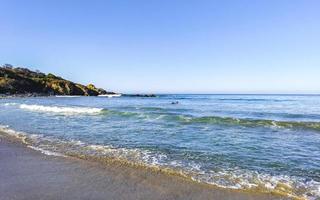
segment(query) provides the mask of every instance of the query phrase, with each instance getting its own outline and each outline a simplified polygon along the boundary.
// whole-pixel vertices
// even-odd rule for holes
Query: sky
[[[84,84],[93,83],[108,90],[127,93],[320,93],[320,1],[316,0],[148,0],[90,0],[85,1],[77,0],[38,0],[0,0],[0,64],[9,63],[15,66],[22,66],[58,75],[70,80]]]

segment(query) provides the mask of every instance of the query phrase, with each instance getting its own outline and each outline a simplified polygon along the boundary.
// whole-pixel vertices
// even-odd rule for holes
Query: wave
[[[278,99],[268,99],[258,98],[260,99],[256,98],[220,98],[217,100],[224,101],[247,101],[252,102],[250,101],[255,102],[282,102],[293,101],[295,100],[283,99],[284,100]]]
[[[32,111],[41,112],[51,113],[70,114],[98,114],[100,113],[105,109],[101,108],[81,107],[68,107],[52,106],[36,105],[22,104],[18,106],[20,107],[19,108]]]
[[[150,113],[163,112],[171,113],[172,112],[187,112],[193,110],[191,109],[184,108],[162,107],[149,107],[131,106],[123,106],[121,107],[112,107],[115,109],[120,110],[137,111],[145,111]]]
[[[5,103],[4,106],[17,106],[21,109],[37,112],[54,113],[66,115],[88,114],[89,115],[100,115],[117,116],[125,118],[133,118],[151,121],[161,120],[165,120],[166,122],[170,122],[186,124],[201,124],[233,126],[239,126],[251,128],[260,127],[278,128],[307,130],[320,131],[320,122],[314,121],[280,121],[268,119],[240,118],[231,117],[215,116],[207,116],[195,117],[197,116],[179,114],[175,112],[168,112],[172,110],[158,107],[143,107],[137,110],[147,111],[145,112],[134,112],[117,110],[113,110],[101,108],[83,107],[75,106],[71,107],[61,106],[47,106],[34,104],[34,105],[27,104]]]
[[[190,160],[187,162],[180,160],[172,159],[169,155],[159,152],[144,149],[115,147],[111,145],[91,144],[87,144],[83,142],[74,140],[63,140],[39,135],[29,134],[11,129],[7,126],[0,126],[0,134],[4,132],[9,135],[18,138],[30,148],[45,154],[53,156],[69,156],[84,159],[104,162],[118,162],[125,165],[142,167],[171,174],[180,175],[184,177],[189,178],[197,182],[209,184],[224,188],[267,193],[271,193],[290,197],[294,199],[317,199],[320,195],[320,182],[313,180],[305,180],[301,178],[295,177],[269,174],[235,168],[218,169],[212,170],[203,168],[202,164]]]
[[[201,124],[233,126],[241,126],[250,128],[261,127],[277,128],[311,130],[316,131],[320,131],[320,122],[308,121],[280,121],[268,119],[263,119],[241,118],[226,117],[218,116],[209,116],[197,117],[190,115],[184,115],[173,113],[164,112],[148,113],[143,112],[141,113],[134,112],[112,111],[108,110],[108,114],[121,116],[124,117],[134,117],[147,120],[164,120],[168,122],[173,122],[185,124]]]
[[[143,117],[149,120],[154,119],[166,120],[170,122],[175,122],[185,124],[201,124],[233,126],[239,126],[251,128],[260,127],[275,128],[279,128],[301,130],[307,130],[320,131],[320,122],[296,121],[281,121],[265,119],[238,118],[229,117],[213,116],[209,116],[197,117],[189,115],[168,114],[162,113],[156,114],[141,114],[137,116]],[[127,112],[126,116],[136,116],[134,115],[129,115]]]
[[[215,124],[232,125],[236,125],[248,127],[259,127],[263,126],[266,127],[285,128],[290,129],[310,129],[320,131],[320,122],[313,122],[291,121],[280,121],[264,119],[260,119],[240,118],[225,117],[213,116],[195,117],[181,116],[177,116],[178,120],[184,123],[196,123]]]

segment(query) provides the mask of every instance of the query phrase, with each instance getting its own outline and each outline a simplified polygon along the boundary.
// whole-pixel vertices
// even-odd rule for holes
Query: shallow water
[[[48,152],[67,154],[78,153],[106,157],[113,157],[153,166],[158,166],[173,169],[190,176],[195,180],[229,188],[256,190],[266,192],[274,191],[292,196],[303,196],[309,199],[316,199],[320,197],[320,96],[270,95],[161,95],[156,98],[140,98],[126,97],[114,98],[92,97],[79,97],[69,98],[61,97],[0,99],[0,122],[2,130],[25,137],[27,142],[35,148]],[[180,104],[170,104],[178,100]]]

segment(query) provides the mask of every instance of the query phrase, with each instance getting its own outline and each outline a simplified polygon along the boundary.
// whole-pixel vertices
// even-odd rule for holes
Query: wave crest
[[[35,105],[21,104],[19,107],[19,108],[32,111],[41,112],[48,112],[66,114],[98,114],[102,112],[103,110],[103,108],[99,108],[81,107],[65,107],[51,106]]]
[[[214,124],[235,125],[243,126],[248,127],[257,127],[261,126],[270,127],[280,128],[297,129],[310,129],[320,131],[320,123],[318,122],[313,122],[291,121],[279,121],[264,119],[255,119],[239,118],[225,117],[211,116],[207,116],[205,117],[181,117],[177,118],[182,122],[187,123],[201,123]]]

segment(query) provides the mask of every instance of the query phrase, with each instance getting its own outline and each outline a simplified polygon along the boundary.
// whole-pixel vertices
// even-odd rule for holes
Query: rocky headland
[[[113,92],[108,92],[105,90],[100,88],[96,88],[93,84],[88,84],[87,86],[64,79],[51,73],[47,74],[43,73],[39,71],[33,71],[27,68],[15,67],[8,64],[4,64],[0,69],[0,95],[5,96],[39,96],[62,95],[70,95],[91,96],[95,96],[107,94],[116,94]]]

